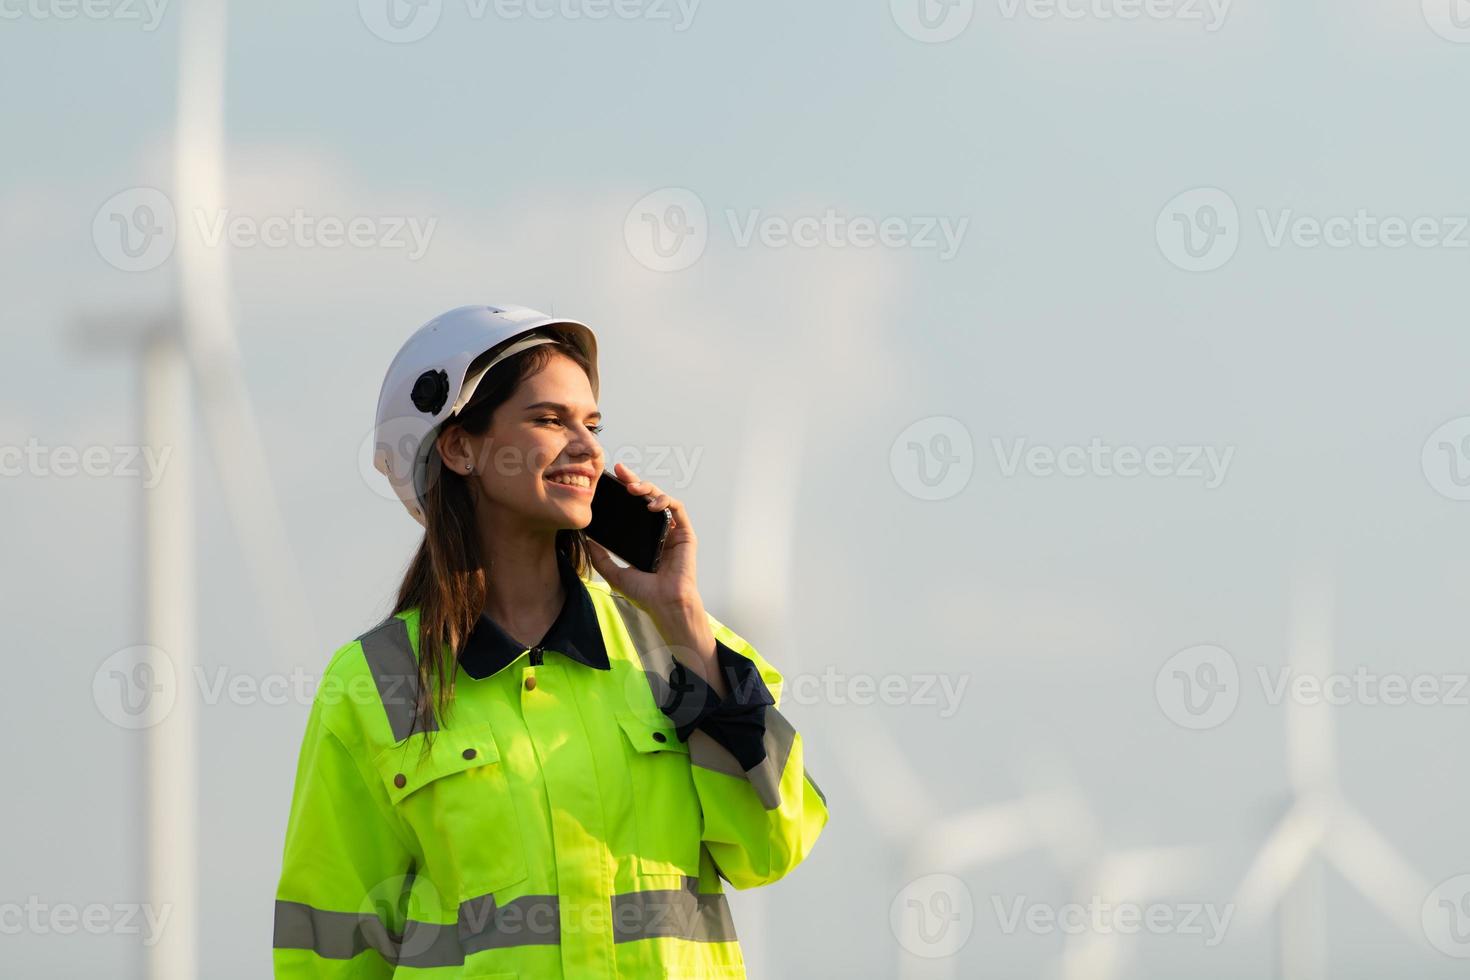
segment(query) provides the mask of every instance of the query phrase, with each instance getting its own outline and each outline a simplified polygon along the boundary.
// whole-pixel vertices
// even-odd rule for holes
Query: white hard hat
[[[411,335],[391,363],[383,382],[376,414],[374,467],[385,475],[408,512],[426,528],[425,497],[428,486],[428,462],[438,427],[466,406],[485,373],[499,361],[531,346],[552,341],[550,336],[522,336],[552,326],[569,335],[590,364],[590,381],[594,397],[598,397],[597,346],[593,332],[581,322],[552,316],[525,307],[473,305],[456,308],[430,320]],[[493,359],[476,361],[484,354],[505,343]]]

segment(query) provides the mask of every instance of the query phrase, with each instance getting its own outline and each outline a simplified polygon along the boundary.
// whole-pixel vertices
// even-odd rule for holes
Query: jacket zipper
[[[534,667],[542,665],[543,659],[543,649],[539,644],[530,650],[530,665]]]

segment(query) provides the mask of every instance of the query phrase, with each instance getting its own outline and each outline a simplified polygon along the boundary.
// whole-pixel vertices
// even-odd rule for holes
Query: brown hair
[[[418,683],[415,728],[428,718],[443,719],[453,704],[458,656],[486,601],[486,574],[477,531],[474,497],[467,477],[444,466],[436,450],[430,450],[424,502],[426,523],[425,535],[403,578],[393,611],[394,615],[418,607]],[[536,345],[499,363],[482,378],[470,403],[439,428],[458,425],[476,436],[488,430],[495,410],[507,401],[525,379],[539,372],[557,354],[569,357],[591,376],[589,361],[568,335],[554,327],[542,331],[557,338],[554,343]],[[581,529],[562,529],[555,534],[556,555],[566,558],[579,575],[586,575],[589,564],[585,535]],[[500,346],[478,357],[469,370],[492,358]],[[427,438],[438,439],[438,430]]]

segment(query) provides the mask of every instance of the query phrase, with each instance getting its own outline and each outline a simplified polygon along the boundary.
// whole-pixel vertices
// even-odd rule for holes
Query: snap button
[[[464,759],[469,760],[474,759],[477,753],[474,748],[468,748],[463,751],[462,755]]]
[[[402,773],[400,773],[395,775],[393,782],[397,788],[403,788],[406,784],[406,776]]]
[[[666,741],[666,736],[661,732],[653,732],[652,736],[654,740],[661,743]]]
[[[536,686],[536,679],[533,675],[526,678],[525,687],[528,690],[533,690]]]

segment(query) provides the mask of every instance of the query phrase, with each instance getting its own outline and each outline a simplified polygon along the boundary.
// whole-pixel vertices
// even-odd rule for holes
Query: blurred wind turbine
[[[728,616],[720,618],[755,644],[790,679],[802,670],[803,650],[798,638],[796,558],[800,536],[798,524],[799,493],[810,462],[811,411],[795,412],[776,393],[795,392],[820,403],[819,388],[835,390],[859,377],[855,368],[834,362],[830,351],[877,349],[860,342],[864,330],[872,330],[888,288],[881,274],[858,274],[846,260],[831,261],[817,259],[800,266],[809,286],[787,317],[793,326],[782,356],[771,362],[747,397],[732,503],[729,555]],[[754,889],[734,895],[748,939],[747,964],[752,976],[767,976],[765,942],[769,895],[766,890]],[[813,372],[813,364],[825,364],[826,371]]]
[[[292,642],[315,647],[312,618],[307,610],[292,548],[279,507],[270,465],[246,383],[230,308],[229,250],[207,244],[203,235],[179,232],[178,242],[180,326],[215,467],[240,544],[265,613],[268,634],[283,639],[277,650],[288,651]],[[175,205],[181,225],[197,214],[217,215],[226,209],[224,124],[226,45],[226,0],[196,0],[182,10],[175,160]],[[288,654],[282,664],[296,662]]]
[[[1079,878],[1073,901],[1085,904],[1095,899],[1115,907],[1123,903],[1142,903],[1157,897],[1177,893],[1187,886],[1202,879],[1209,864],[1209,853],[1206,847],[1193,845],[1173,845],[1099,853],[1088,865],[1086,874]],[[1137,936],[1114,929],[1105,932],[1090,930],[1068,937],[1060,958],[1059,975],[1067,980],[1117,980],[1125,975],[1132,958]]]
[[[1235,902],[1247,924],[1259,925],[1274,908],[1279,910],[1280,975],[1285,980],[1320,980],[1327,974],[1321,885],[1314,856],[1335,867],[1351,885],[1392,923],[1417,942],[1421,937],[1420,906],[1431,887],[1369,822],[1340,795],[1336,774],[1332,706],[1322,703],[1307,705],[1287,695],[1285,700],[1287,757],[1293,802],[1281,821],[1266,839],[1237,890]],[[1317,571],[1300,579],[1293,591],[1289,643],[1290,676],[1325,677],[1332,667],[1333,590],[1325,574]]]
[[[1066,791],[1032,791],[1017,799],[983,805],[953,816],[941,816],[939,807],[880,720],[870,715],[835,732],[832,740],[841,765],[881,836],[900,852],[905,883],[935,872],[952,874],[1038,849],[1046,850],[1064,870],[1074,869],[1090,843],[1091,828],[1075,798]],[[958,975],[954,956],[926,958],[899,951],[899,980],[941,980]]]
[[[1094,900],[1115,906],[1127,902],[1141,903],[1159,896],[1175,894],[1187,886],[1203,879],[1211,863],[1209,849],[1201,845],[1175,845],[1109,850],[1104,847],[1099,826],[1071,769],[1058,758],[1032,761],[1026,770],[1032,782],[1038,781],[1038,773],[1045,772],[1045,783],[1066,799],[1081,831],[1079,840],[1084,856],[1072,860],[1072,901],[1084,906]],[[1132,960],[1136,936],[1115,929],[1105,932],[1090,930],[1068,936],[1054,973],[1063,980],[1119,980]]]
[[[719,617],[760,648],[769,662],[780,665],[784,677],[793,677],[799,670],[799,645],[791,641],[798,629],[791,602],[794,577],[798,481],[806,431],[803,423],[789,421],[790,412],[778,412],[764,385],[747,401],[747,417],[737,469],[729,554],[729,618]],[[753,976],[768,975],[766,942],[769,897],[765,890],[757,889],[738,895],[747,966]]]
[[[140,359],[140,435],[145,446],[178,450],[157,486],[144,494],[144,627],[146,644],[165,653],[178,679],[178,698],[164,717],[147,730],[146,894],[152,907],[168,911],[169,927],[149,949],[146,975],[152,980],[196,980],[199,930],[197,704],[192,696],[197,659],[194,522],[190,408],[191,394],[198,403],[228,510],[265,613],[266,634],[281,639],[275,654],[284,665],[288,649],[316,642],[242,370],[230,312],[228,252],[208,246],[189,224],[201,214],[219,214],[224,208],[224,87],[226,0],[195,0],[181,9],[173,205],[180,230],[176,244],[176,309],[166,316],[125,319],[115,315],[86,317],[77,324],[77,336],[89,346],[131,346]]]

